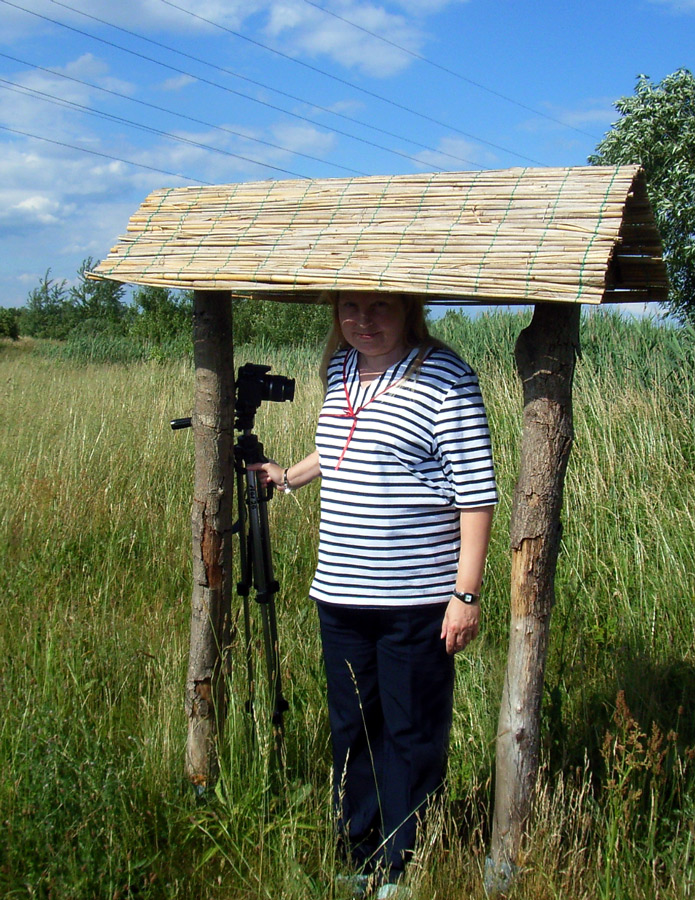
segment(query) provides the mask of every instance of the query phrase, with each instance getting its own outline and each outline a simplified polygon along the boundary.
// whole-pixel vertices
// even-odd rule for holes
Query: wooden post
[[[524,403],[520,473],[515,490],[511,526],[511,622],[509,654],[501,704],[497,740],[495,800],[491,853],[486,866],[486,889],[491,896],[506,891],[515,873],[533,801],[539,761],[541,704],[551,611],[554,603],[554,579],[561,534],[560,516],[566,470],[573,440],[572,383],[579,342],[579,305],[537,304],[531,324],[518,337],[515,354],[517,367],[523,385]]]
[[[215,779],[218,771],[217,741],[223,730],[225,715],[225,679],[228,657],[232,587],[232,544],[234,465],[234,379],[231,296],[226,292],[195,292],[193,332],[195,371],[195,402],[192,420],[195,443],[195,475],[192,511],[193,579],[189,664],[186,687],[186,709],[188,717],[186,772],[197,791],[202,794]]]

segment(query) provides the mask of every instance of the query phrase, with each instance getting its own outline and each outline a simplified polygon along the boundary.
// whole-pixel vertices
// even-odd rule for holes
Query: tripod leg
[[[255,697],[255,688],[252,637],[252,629],[248,591],[243,596],[244,635],[247,677],[248,696],[247,701],[247,712],[251,715],[252,729],[255,733],[255,721],[253,715],[253,709]]]
[[[246,493],[244,487],[244,479],[243,470],[237,469],[237,477],[236,482],[238,506],[238,527],[240,551],[240,580],[237,586],[237,592],[242,597],[244,626],[244,636],[247,676],[248,696],[246,706],[247,713],[251,714],[252,727],[255,731],[253,715],[253,707],[255,690],[254,671],[252,651],[252,632],[249,605],[249,595],[252,582],[252,573],[251,569],[253,556],[250,549],[251,540],[246,512]]]
[[[274,596],[278,589],[278,585],[273,576],[267,509],[267,500],[264,494],[258,487],[255,471],[247,471],[249,495],[249,532],[252,542],[251,555],[253,559],[254,582],[261,611],[268,682],[272,697],[273,707],[272,719],[277,758],[282,769],[284,761],[283,722],[283,714],[287,707],[287,703],[282,693],[282,687],[279,650]]]
[[[274,602],[263,603],[261,609],[263,628],[268,682],[272,689],[273,706],[272,721],[276,752],[281,769],[284,765],[284,713],[288,707],[287,702],[282,693],[282,682],[276,620]]]

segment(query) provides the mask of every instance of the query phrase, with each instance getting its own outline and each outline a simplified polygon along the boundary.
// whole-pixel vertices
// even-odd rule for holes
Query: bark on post
[[[195,292],[193,333],[195,370],[195,402],[192,420],[195,444],[195,475],[192,511],[193,578],[189,663],[186,688],[186,709],[188,717],[186,773],[200,794],[215,780],[218,771],[217,740],[222,731],[225,717],[225,679],[228,657],[232,587],[232,539],[234,467],[234,380],[231,297],[227,292]]]
[[[514,496],[511,526],[512,573],[511,578],[511,622],[509,654],[501,704],[497,740],[495,801],[491,853],[487,862],[486,887],[491,895],[505,891],[515,873],[533,801],[539,761],[541,704],[551,611],[554,603],[554,580],[561,533],[560,516],[566,470],[573,439],[572,384],[579,343],[580,306],[538,304],[529,326],[519,335],[515,352],[517,367],[523,385],[524,405],[520,472]]]

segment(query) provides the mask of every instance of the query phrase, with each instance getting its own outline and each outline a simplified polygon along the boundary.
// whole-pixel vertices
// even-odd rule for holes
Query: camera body
[[[263,401],[281,402],[294,400],[295,380],[284,376],[269,376],[271,367],[247,363],[239,368],[236,382],[235,405],[235,426],[237,430],[248,431],[252,429],[256,412]],[[175,419],[170,422],[171,428],[175,430],[191,427],[193,420],[189,417]]]
[[[271,367],[247,363],[239,368],[236,385],[235,426],[237,430],[250,430],[253,426],[253,421],[256,413],[262,401],[281,402],[294,400],[295,380],[284,376],[273,376],[269,374]]]

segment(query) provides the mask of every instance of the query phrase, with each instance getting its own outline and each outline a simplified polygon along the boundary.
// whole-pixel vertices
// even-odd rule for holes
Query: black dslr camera
[[[235,429],[240,430],[250,430],[253,426],[254,415],[263,401],[279,402],[294,401],[295,380],[284,376],[277,375],[273,376],[269,374],[271,367],[247,363],[239,368],[236,386],[235,419]]]
[[[295,380],[284,376],[273,376],[269,374],[271,367],[247,363],[239,368],[235,388],[235,426],[237,430],[248,431],[252,429],[255,415],[262,401],[278,402],[293,401],[295,389]],[[190,427],[192,423],[190,417],[171,420],[171,428],[175,430]]]

